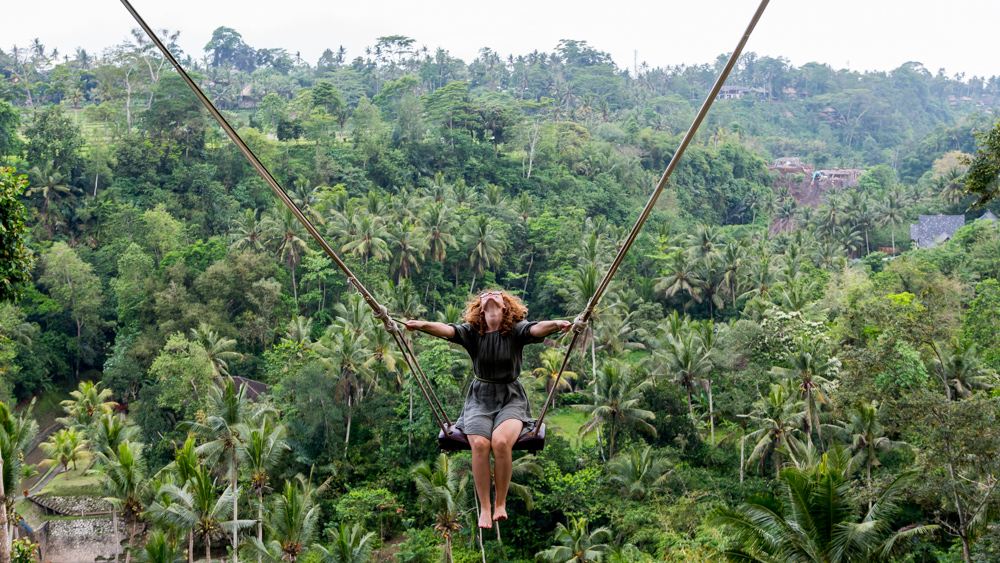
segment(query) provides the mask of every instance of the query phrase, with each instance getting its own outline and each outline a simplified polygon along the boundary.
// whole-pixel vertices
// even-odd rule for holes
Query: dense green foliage
[[[436,455],[437,426],[388,334],[292,214],[274,200],[266,186],[141,34],[96,56],[56,57],[39,42],[0,55],[0,208],[17,259],[0,265],[0,394],[5,403],[78,388],[64,405],[66,427],[45,442],[50,464],[69,468],[95,456],[103,495],[123,520],[122,538],[140,559],[173,562],[202,548],[208,561],[237,545],[239,558],[364,563],[376,552],[399,561],[704,561],[713,555],[735,560],[989,561],[999,514],[1000,234],[994,222],[971,220],[949,242],[913,250],[904,227],[921,214],[962,214],[977,197],[965,190],[964,156],[979,151],[976,135],[990,127],[1000,80],[950,78],[911,62],[888,72],[838,70],[745,54],[730,80],[742,97],[717,101],[585,332],[565,382],[554,378],[567,341],[527,348],[523,376],[534,405],[556,386],[557,406],[545,450],[536,456],[517,456],[509,518],[499,534],[476,535],[468,454]],[[458,321],[470,292],[495,286],[519,294],[531,307],[530,319],[574,317],[592,295],[724,61],[685,67],[623,69],[585,41],[562,41],[553,52],[504,57],[486,48],[469,64],[440,49],[432,53],[400,35],[380,38],[367,57],[327,51],[314,66],[280,49],[255,49],[235,29],[219,28],[205,48],[205,57],[183,57],[206,92],[298,205],[396,319]],[[459,348],[421,334],[408,335],[439,397],[454,417],[471,378],[470,361]],[[809,179],[772,176],[765,164],[792,155],[817,168],[866,168],[857,182],[807,201]],[[4,458],[24,454],[38,427],[0,409],[0,437]],[[979,137],[988,156],[996,133]],[[145,538],[136,532],[144,520],[154,531]]]

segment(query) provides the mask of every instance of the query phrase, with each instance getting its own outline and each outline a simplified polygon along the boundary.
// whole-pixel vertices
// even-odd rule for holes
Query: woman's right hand
[[[406,330],[412,331],[421,329],[422,325],[424,324],[423,321],[415,320],[410,320],[405,323]]]

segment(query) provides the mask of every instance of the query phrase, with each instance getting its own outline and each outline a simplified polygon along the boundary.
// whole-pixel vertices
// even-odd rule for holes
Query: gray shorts
[[[531,415],[531,409],[524,389],[519,381],[508,383],[489,383],[478,379],[473,381],[466,398],[461,415],[455,425],[466,435],[477,435],[490,439],[498,426],[506,420],[514,419],[521,420],[524,424],[521,435],[530,431],[534,426],[535,420]]]

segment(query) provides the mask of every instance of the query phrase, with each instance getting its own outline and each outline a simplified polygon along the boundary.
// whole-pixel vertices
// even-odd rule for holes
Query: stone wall
[[[42,561],[54,563],[93,563],[98,560],[114,560],[115,546],[112,521],[110,517],[104,518],[64,519],[49,520],[43,529],[38,530],[38,539],[42,552]],[[118,523],[120,540],[125,539],[128,530],[120,518]],[[118,550],[122,555],[120,546]]]

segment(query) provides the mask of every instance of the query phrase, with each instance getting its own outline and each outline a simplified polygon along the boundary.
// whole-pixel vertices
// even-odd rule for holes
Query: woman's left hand
[[[558,326],[558,330],[564,333],[568,332],[573,326],[571,322],[564,320],[558,320],[556,322]]]

